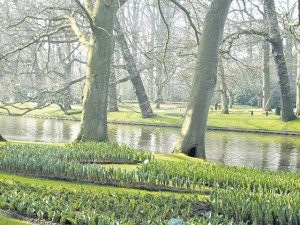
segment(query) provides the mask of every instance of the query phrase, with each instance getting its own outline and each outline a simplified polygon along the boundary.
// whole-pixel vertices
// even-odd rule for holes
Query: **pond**
[[[260,134],[214,131],[208,131],[206,139],[206,150],[207,160],[209,161],[234,165],[238,165],[251,166],[276,170],[290,170],[300,172],[300,138],[293,136],[285,136]],[[7,139],[14,140],[41,142],[69,142],[75,139],[79,129],[79,122],[62,120],[54,120],[33,118],[0,116],[0,134]],[[171,153],[175,145],[181,129],[176,128],[158,127],[123,125],[109,124],[109,136],[110,140],[129,145],[135,149],[143,151],[150,151],[154,153]]]

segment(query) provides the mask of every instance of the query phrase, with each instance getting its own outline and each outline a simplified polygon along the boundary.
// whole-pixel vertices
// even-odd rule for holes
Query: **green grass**
[[[15,219],[8,217],[10,216],[2,212],[0,212],[0,225],[25,225],[32,224],[28,222]]]
[[[246,114],[240,114],[234,113],[225,115],[223,114],[213,113],[209,113],[208,126],[219,127],[236,128],[240,128],[252,130],[257,130],[280,131],[285,131],[300,132],[300,121],[299,119],[286,123],[282,122],[279,117],[274,115],[266,116],[261,113],[256,112],[258,113],[253,116]]]
[[[156,116],[152,118],[147,118],[143,119],[140,113],[131,112],[127,111],[122,111],[118,112],[110,112],[108,115],[108,120],[111,121],[118,122],[122,121],[131,122],[145,123],[158,124],[180,125],[181,125],[182,121],[183,121],[183,117],[176,115],[169,114],[163,113],[156,113]]]

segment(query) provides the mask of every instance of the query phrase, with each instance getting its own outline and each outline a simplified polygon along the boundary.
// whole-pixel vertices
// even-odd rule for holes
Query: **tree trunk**
[[[229,114],[229,110],[228,105],[229,101],[227,93],[227,89],[225,75],[224,68],[221,58],[219,61],[218,69],[219,67],[220,84],[221,95],[222,103],[222,109],[221,114]]]
[[[71,88],[66,88],[68,89],[64,90],[62,94],[63,94],[62,99],[62,105],[64,109],[64,111],[66,111],[71,110],[72,106],[71,108],[72,103],[71,90]]]
[[[296,115],[299,116],[300,116],[300,44],[298,44],[297,47],[297,70],[296,87]]]
[[[291,91],[289,79],[286,62],[285,57],[283,52],[283,48],[281,36],[278,23],[275,9],[274,0],[264,0],[264,5],[266,12],[268,22],[269,26],[270,38],[270,42],[272,46],[272,50],[275,62],[277,69],[277,74],[279,82],[281,97],[281,120],[284,122],[295,120],[297,118],[294,113],[293,110]]]
[[[163,101],[163,97],[162,90],[163,92],[162,88],[159,88],[157,93],[156,102],[155,100],[156,104],[156,108],[159,109],[160,109],[160,106]]]
[[[119,111],[118,106],[118,100],[116,84],[114,83],[116,80],[115,69],[113,68],[111,72],[110,79],[110,83],[108,89],[108,112],[117,112]]]
[[[218,52],[219,48],[220,40],[222,36],[225,22],[230,4],[232,0],[214,0],[206,16],[201,40],[198,49],[196,66],[192,89],[186,113],[181,131],[181,135],[174,150],[176,152],[182,152],[190,156],[195,157],[206,158],[205,151],[205,137],[208,113],[210,105],[217,79]]]
[[[270,100],[271,97],[270,92],[270,69],[269,65],[270,59],[270,46],[269,42],[265,41],[264,41],[262,45],[263,51],[263,91],[263,109],[266,111],[271,111],[271,107]]]
[[[229,108],[233,109],[231,108],[233,108],[234,100],[234,95],[232,90],[229,90]]]
[[[115,24],[116,26],[115,32],[117,33],[116,38],[116,39],[119,44],[121,48],[122,54],[126,62],[127,66],[126,68],[130,76],[131,77],[129,77],[134,87],[137,98],[142,115],[143,118],[147,118],[154,117],[155,115],[152,109],[147,95],[142,81],[140,75],[140,73],[136,66],[135,61],[131,53],[130,52],[128,45],[123,32],[122,32],[120,24],[118,20],[117,19]]]
[[[113,27],[119,5],[117,0],[114,0],[112,5],[101,1],[101,5],[99,2],[95,3],[94,13],[92,18],[95,26],[89,40],[87,66],[86,78],[83,96],[83,109],[81,119],[80,131],[76,140],[83,141],[108,141],[107,124],[107,111],[108,89],[111,61],[113,46]]]

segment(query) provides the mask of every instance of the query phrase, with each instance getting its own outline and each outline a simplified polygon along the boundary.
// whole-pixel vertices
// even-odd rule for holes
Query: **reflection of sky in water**
[[[242,165],[259,167],[273,169],[289,169],[300,172],[300,142],[295,142],[300,137],[285,136],[267,135],[227,132],[216,132],[207,132],[206,145],[206,153],[208,161],[217,162],[234,165]],[[68,142],[74,140],[79,130],[79,122],[56,120],[50,120],[15,117],[0,116],[0,132],[6,139],[13,140],[33,141],[42,142]],[[180,133],[180,129],[143,126],[117,125],[109,124],[109,134],[110,140],[125,144],[141,151],[150,151],[154,153],[171,153],[176,143],[178,137]]]

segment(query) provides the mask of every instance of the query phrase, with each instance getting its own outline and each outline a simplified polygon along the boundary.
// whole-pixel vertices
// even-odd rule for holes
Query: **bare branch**
[[[89,46],[89,42],[87,40],[85,36],[80,30],[75,19],[71,16],[68,16],[68,18],[70,21],[70,22],[72,29],[79,40],[85,47],[88,47]]]
[[[201,34],[198,30],[194,23],[193,23],[192,19],[190,15],[190,12],[183,6],[178,2],[175,0],[170,0],[170,1],[182,10],[186,15],[195,33],[196,40],[198,45],[199,45],[199,35],[201,35]]]
[[[70,25],[62,25],[55,30],[51,32],[47,33],[41,35],[36,38],[35,38],[24,45],[17,48],[3,55],[0,55],[0,61],[8,56],[20,51],[34,44],[39,42],[41,40],[46,37],[48,37],[57,33],[60,32],[60,31],[70,27]]]
[[[87,8],[83,5],[81,4],[79,0],[75,0],[75,1],[77,4],[82,10],[85,15],[89,21],[91,29],[93,30],[95,29],[95,25],[91,15],[90,12],[91,14],[91,6],[90,1],[85,1],[86,5],[87,3]]]

